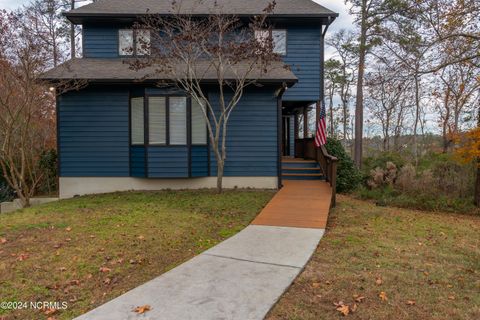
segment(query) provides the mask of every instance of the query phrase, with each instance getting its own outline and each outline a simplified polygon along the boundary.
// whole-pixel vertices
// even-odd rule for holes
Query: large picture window
[[[145,141],[144,132],[144,101],[143,97],[131,98],[131,141],[132,145],[143,145]]]
[[[192,118],[192,144],[198,144],[202,145],[207,143],[207,125],[203,111],[202,112],[202,107],[196,100],[192,99],[191,120]]]
[[[149,144],[166,144],[166,97],[149,97],[148,101],[149,121]]]
[[[144,98],[131,98],[131,141],[132,145],[186,145],[189,143],[188,134],[190,125],[191,143],[197,145],[207,145],[207,131],[205,118],[200,105],[193,100],[184,96],[148,96],[147,100],[147,119],[145,119]],[[145,133],[147,129],[148,141],[145,141]],[[189,117],[192,120],[188,122]],[[187,114],[190,110],[191,114]],[[191,108],[188,107],[191,103]]]
[[[183,145],[187,144],[187,97],[170,97],[169,100],[169,121],[170,137],[169,135],[171,145]]]

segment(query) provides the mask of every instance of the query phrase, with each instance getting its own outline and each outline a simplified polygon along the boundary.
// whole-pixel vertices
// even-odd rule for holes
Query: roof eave
[[[135,20],[146,14],[115,13],[92,13],[70,12],[65,12],[61,14],[63,14],[68,20],[74,24],[82,24],[85,19],[101,19],[103,18],[108,19],[117,18],[123,20]],[[333,18],[331,22],[340,15],[337,13],[332,12],[330,13],[306,14],[274,14],[269,16],[273,18],[284,19],[307,19],[311,20],[314,19]],[[248,18],[254,16],[253,14],[237,14],[238,17],[243,18]],[[209,14],[195,14],[194,17],[207,17]],[[155,14],[161,16],[172,16],[172,14]]]
[[[113,78],[109,79],[105,78],[101,79],[90,78],[92,79],[66,78],[44,77],[40,76],[39,79],[46,82],[53,84],[66,81],[87,81],[88,83],[117,84],[115,83],[134,84],[152,84],[157,83],[160,81],[173,81],[170,79],[147,79],[143,80],[133,79],[127,79]],[[285,84],[288,86],[292,86],[298,82],[298,79],[261,79],[256,82],[263,85],[274,85]],[[203,84],[208,85],[212,84],[216,84],[219,82],[215,79],[207,79],[200,82]],[[225,80],[228,81],[228,79]]]

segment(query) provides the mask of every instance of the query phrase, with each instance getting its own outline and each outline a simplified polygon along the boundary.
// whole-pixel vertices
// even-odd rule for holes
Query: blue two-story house
[[[167,79],[146,78],[139,82],[139,74],[123,62],[124,58],[136,53],[126,48],[135,48],[137,39],[149,39],[148,31],[132,28],[133,24],[146,14],[168,15],[171,11],[171,2],[160,0],[135,1],[131,0],[100,0],[64,14],[73,23],[82,26],[82,39],[83,57],[73,59],[43,75],[44,79],[51,81],[75,79],[85,81],[87,85],[80,90],[72,90],[57,96],[57,113],[60,198],[83,194],[130,190],[142,190],[208,188],[216,186],[215,161],[210,150],[205,121],[198,106],[187,96],[178,91],[157,87],[156,82]],[[320,178],[321,174],[313,171],[282,172],[282,159],[308,157],[307,149],[314,130],[315,119],[323,99],[323,70],[325,33],[337,14],[310,0],[276,0],[275,12],[268,17],[273,27],[274,51],[282,56],[289,69],[281,68],[261,76],[257,81],[263,85],[247,88],[229,122],[224,187],[280,188],[283,178],[301,177]],[[268,2],[263,0],[219,0],[226,13],[248,18],[262,13]],[[205,16],[214,1],[201,1],[202,5],[192,5],[196,0],[182,1],[182,6],[188,10],[191,2],[192,15]],[[214,101],[218,93],[213,90],[207,95]],[[286,87],[284,95],[278,95],[279,89]]]

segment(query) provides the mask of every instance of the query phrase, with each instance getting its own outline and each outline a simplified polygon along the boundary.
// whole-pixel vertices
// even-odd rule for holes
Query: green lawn
[[[339,319],[432,319],[480,319],[480,216],[425,212],[376,206],[373,204],[340,196],[338,206],[331,214],[327,231],[312,259],[304,271],[271,312],[267,319],[300,319],[304,320]],[[339,310],[350,311],[345,317]]]
[[[235,190],[218,195],[211,191],[172,191],[143,193],[137,192],[121,193],[75,198],[0,216],[0,301],[56,301],[69,303],[67,310],[20,311],[0,310],[0,319],[44,319],[51,317],[58,319],[69,319],[87,311],[165,272],[246,227],[273,195],[273,191],[249,191]]]

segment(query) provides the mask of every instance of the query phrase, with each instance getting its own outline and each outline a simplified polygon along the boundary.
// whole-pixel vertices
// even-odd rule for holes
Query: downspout
[[[283,134],[282,125],[282,98],[287,88],[287,84],[283,83],[282,87],[279,90],[277,94],[277,169],[278,185],[278,189],[281,189],[283,187],[282,182],[282,132]]]

